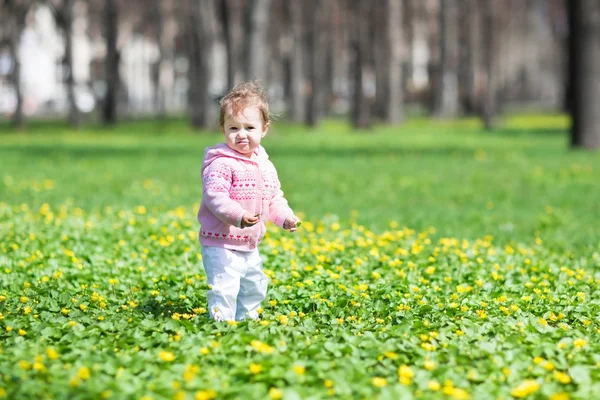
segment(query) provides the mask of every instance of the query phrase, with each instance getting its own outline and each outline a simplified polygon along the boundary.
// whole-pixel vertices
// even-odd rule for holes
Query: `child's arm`
[[[288,219],[295,218],[293,210],[289,207],[288,203],[284,196],[279,180],[277,178],[276,183],[276,188],[275,195],[271,198],[269,206],[269,220],[279,227],[286,229],[290,229],[290,227],[286,226],[286,222]]]
[[[239,227],[245,211],[240,204],[230,198],[229,192],[230,192],[232,180],[232,175],[230,167],[224,161],[216,160],[204,170],[202,175],[203,183],[203,195],[208,208],[218,219],[227,224]]]

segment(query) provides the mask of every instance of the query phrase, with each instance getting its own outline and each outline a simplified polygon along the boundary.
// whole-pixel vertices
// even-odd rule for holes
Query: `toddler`
[[[205,149],[202,171],[203,193],[198,219],[201,225],[199,234],[203,263],[210,289],[207,294],[209,314],[214,320],[232,320],[257,319],[261,301],[265,298],[267,289],[267,278],[262,270],[262,260],[257,247],[266,232],[266,222],[269,221],[293,233],[300,224],[283,195],[275,168],[260,142],[267,133],[270,125],[269,109],[264,89],[252,81],[236,85],[220,102],[220,126],[226,142]]]

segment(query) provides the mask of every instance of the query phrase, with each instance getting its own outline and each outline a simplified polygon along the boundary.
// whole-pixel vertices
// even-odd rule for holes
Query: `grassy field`
[[[330,120],[316,131],[276,122],[264,144],[278,170],[287,199],[306,223],[294,236],[272,227],[262,249],[271,283],[261,322],[217,324],[207,319],[204,276],[197,243],[195,215],[202,193],[199,175],[204,147],[220,141],[219,134],[192,133],[182,121],[123,123],[116,129],[89,128],[75,133],[59,123],[32,123],[27,133],[13,133],[0,126],[0,398],[227,398],[386,398],[479,399],[516,398],[589,399],[600,390],[600,254],[600,154],[567,150],[566,119],[560,116],[508,117],[496,132],[483,132],[477,121],[411,121],[400,128],[379,127],[371,132],[354,133],[344,124]]]

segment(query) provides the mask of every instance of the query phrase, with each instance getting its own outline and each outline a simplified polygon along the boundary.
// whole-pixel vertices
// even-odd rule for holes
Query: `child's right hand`
[[[252,226],[259,222],[259,220],[258,216],[256,216],[246,211],[242,217],[241,224],[241,228],[251,227]]]

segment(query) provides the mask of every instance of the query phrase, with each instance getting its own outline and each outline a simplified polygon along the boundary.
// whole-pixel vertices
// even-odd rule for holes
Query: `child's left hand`
[[[284,223],[283,228],[290,231],[291,232],[295,232],[298,228],[300,226],[300,222],[299,218],[294,215],[295,216],[289,217],[287,218]]]

